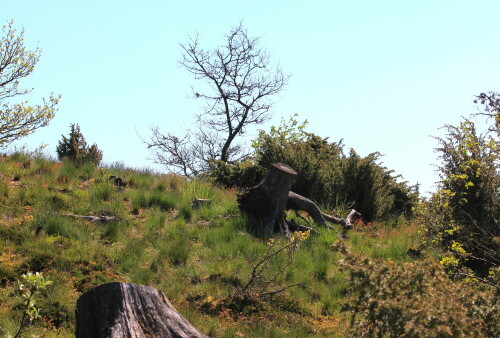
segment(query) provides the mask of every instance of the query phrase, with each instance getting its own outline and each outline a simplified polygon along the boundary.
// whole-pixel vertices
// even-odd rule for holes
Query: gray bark
[[[285,164],[281,163],[276,163],[271,165],[264,179],[256,186],[238,196],[239,209],[258,223],[264,224],[267,235],[280,231],[286,234],[290,231],[305,231],[310,230],[317,233],[314,229],[286,220],[285,210],[306,211],[313,219],[316,224],[323,225],[329,228],[333,228],[328,223],[340,224],[344,230],[352,228],[352,222],[355,217],[361,216],[354,208],[346,219],[329,215],[321,211],[317,205],[309,199],[291,191],[290,188],[297,174],[294,170]]]
[[[136,284],[120,283],[108,283],[97,287],[81,296],[77,301],[76,314],[76,329],[75,334],[77,338],[126,337],[135,338],[158,337],[207,337],[195,329],[182,315],[175,310],[163,293],[155,288]]]
[[[211,200],[207,199],[195,198],[192,201],[192,205],[193,209],[198,209],[202,207],[209,207],[211,204],[212,203]]]
[[[275,231],[275,227],[286,234],[289,231],[285,220],[285,210],[290,188],[297,174],[297,172],[287,165],[282,163],[275,163],[270,166],[266,175],[261,183],[238,196],[238,201],[240,209],[255,221],[264,225],[266,234],[270,235]]]
[[[83,219],[87,220],[91,222],[102,222],[119,221],[119,219],[113,216],[104,216],[106,215],[98,216],[84,215],[66,214],[62,214],[65,216],[76,218]]]
[[[333,228],[326,222],[328,221],[335,224],[340,224],[344,229],[348,229],[352,228],[352,222],[355,217],[359,217],[362,215],[357,212],[354,208],[345,220],[341,218],[332,216],[322,212],[319,208],[314,202],[307,198],[295,193],[291,191],[288,193],[288,197],[286,206],[287,210],[306,211],[313,219],[316,224],[323,225],[329,228]]]

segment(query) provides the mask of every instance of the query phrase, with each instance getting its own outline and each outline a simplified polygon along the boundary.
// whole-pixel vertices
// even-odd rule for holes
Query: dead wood
[[[308,213],[315,223],[332,229],[328,222],[341,225],[344,230],[352,228],[353,219],[361,216],[358,212],[353,209],[346,219],[330,215],[323,212],[320,209],[312,200],[291,191],[290,188],[297,174],[294,170],[285,164],[281,163],[276,163],[271,165],[264,179],[256,186],[248,190],[244,193],[238,196],[239,209],[255,221],[264,225],[267,236],[275,232],[281,232],[286,234],[290,231],[308,231],[317,232],[316,230],[296,223],[292,221],[286,220],[285,210],[304,211]]]
[[[102,216],[82,215],[68,214],[64,214],[62,215],[75,218],[84,219],[93,222],[108,222],[118,220],[116,221],[120,220],[116,217],[114,216],[108,216],[102,215]]]
[[[198,209],[202,207],[206,207],[210,206],[212,202],[208,199],[194,198],[192,201],[192,206],[194,210]]]
[[[313,219],[316,224],[323,225],[329,228],[333,228],[326,222],[328,221],[332,223],[341,225],[345,229],[352,228],[352,221],[355,217],[359,217],[362,215],[353,209],[345,220],[339,217],[335,217],[325,213],[321,211],[315,203],[309,199],[291,191],[288,193],[288,197],[286,206],[287,210],[304,211],[308,213]]]
[[[76,309],[76,327],[75,334],[77,338],[126,337],[134,338],[159,337],[206,337],[195,328],[181,315],[174,308],[162,292],[152,287],[135,284],[123,283],[110,283],[99,286],[84,294],[78,299]]]
[[[285,220],[285,210],[290,188],[297,174],[297,172],[287,165],[282,163],[275,163],[270,166],[263,180],[256,186],[239,195],[238,200],[240,210],[249,216],[252,220],[252,224],[263,224],[267,236],[276,231],[280,231],[284,233],[288,233],[288,226]]]

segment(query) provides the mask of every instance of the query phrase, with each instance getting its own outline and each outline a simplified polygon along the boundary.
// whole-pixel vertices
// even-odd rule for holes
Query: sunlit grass
[[[319,231],[289,250],[284,251],[271,260],[260,280],[250,291],[251,296],[263,290],[271,291],[298,283],[302,285],[288,289],[277,298],[261,297],[262,309],[252,315],[234,316],[206,311],[200,307],[204,297],[212,297],[214,303],[225,301],[241,292],[241,288],[251,277],[252,270],[270,250],[276,250],[291,242],[283,236],[275,236],[273,248],[247,231],[247,219],[240,214],[236,200],[236,191],[218,189],[205,180],[187,180],[175,175],[157,175],[148,170],[136,171],[118,166],[99,168],[88,166],[78,167],[67,161],[61,163],[17,154],[10,158],[0,158],[0,203],[4,209],[0,224],[0,303],[11,297],[16,279],[26,271],[42,271],[56,282],[43,300],[44,315],[58,325],[60,332],[41,322],[34,322],[30,334],[46,330],[51,337],[74,331],[74,307],[79,296],[97,285],[113,281],[123,281],[151,285],[163,291],[181,313],[205,333],[216,337],[247,336],[334,336],[333,329],[323,328],[310,323],[326,321],[331,317],[343,318],[340,312],[349,282],[346,274],[339,267],[342,256],[334,250],[342,231],[337,225],[334,230],[312,225]],[[414,228],[403,224],[392,224],[366,228],[359,227],[348,233],[345,241],[352,250],[372,257],[400,262],[413,259],[406,254],[408,247],[417,247],[420,240]],[[4,305],[0,304],[0,326],[10,334],[18,313]],[[71,215],[113,216],[112,222],[90,222]],[[210,199],[210,204],[197,209],[191,205],[194,198]],[[108,179],[112,175],[120,177],[128,183],[126,187],[117,187]],[[303,219],[297,218],[296,222],[304,224]]]

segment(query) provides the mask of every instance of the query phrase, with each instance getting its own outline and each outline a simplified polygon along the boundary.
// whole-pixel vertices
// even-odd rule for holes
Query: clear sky
[[[96,143],[103,152],[106,163],[120,161],[131,167],[155,167],[138,135],[148,136],[148,126],[158,125],[164,131],[177,131],[189,125],[201,102],[187,98],[191,87],[197,83],[177,62],[181,54],[179,44],[186,41],[187,34],[199,32],[206,48],[222,44],[222,35],[242,20],[251,36],[262,36],[261,43],[292,77],[273,109],[273,120],[261,127],[266,130],[281,119],[297,113],[310,122],[309,131],[335,141],[343,138],[346,149],[353,148],[362,156],[380,150],[384,164],[413,184],[420,182],[424,192],[432,189],[437,179],[432,164],[436,162],[436,142],[430,135],[441,136],[443,124],[457,124],[461,117],[476,111],[471,98],[481,92],[500,89],[500,1],[421,0],[365,1],[228,1],[90,0],[84,1],[50,0],[0,0],[0,24],[14,18],[16,27],[25,29],[26,45],[43,49],[42,57],[33,74],[21,84],[36,90],[29,97],[34,105],[51,92],[62,94],[59,111],[49,126],[18,142],[32,147],[48,143],[47,151],[53,155],[61,134],[69,134],[69,123],[78,123],[88,143]]]

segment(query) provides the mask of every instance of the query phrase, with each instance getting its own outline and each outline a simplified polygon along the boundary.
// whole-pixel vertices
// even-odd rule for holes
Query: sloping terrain
[[[17,283],[26,272],[41,272],[53,282],[34,300],[41,317],[32,321],[24,331],[27,336],[73,336],[75,302],[81,294],[100,284],[115,281],[131,282],[153,286],[163,291],[175,307],[201,331],[210,336],[345,336],[349,327],[349,318],[342,311],[349,284],[348,272],[340,268],[339,263],[343,258],[337,247],[341,231],[318,228],[320,235],[304,235],[290,239],[281,237],[265,240],[251,236],[245,229],[246,221],[239,213],[236,201],[236,191],[219,189],[204,181],[196,180],[187,181],[175,175],[161,175],[119,167],[97,168],[91,165],[77,167],[70,162],[57,162],[41,158],[33,159],[21,153],[0,159],[0,334],[15,334],[20,324],[23,300]],[[418,228],[402,223],[385,225],[356,225],[344,242],[355,252],[397,263],[420,259],[409,256],[408,249],[419,246]],[[210,199],[213,203],[195,210],[190,204],[194,198]],[[250,283],[253,268],[264,260],[265,269],[256,274]],[[108,216],[106,221],[92,220],[78,216]],[[121,187],[118,178],[127,183]],[[276,253],[268,261],[263,258]],[[299,217],[296,222],[305,223]]]

